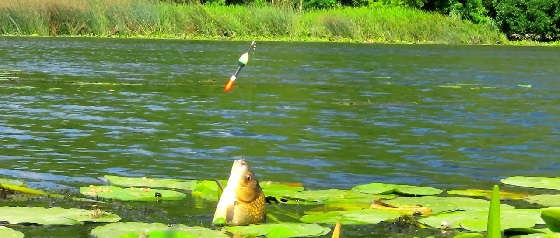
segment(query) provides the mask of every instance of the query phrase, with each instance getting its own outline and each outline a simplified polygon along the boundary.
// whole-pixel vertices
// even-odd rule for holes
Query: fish
[[[265,222],[266,212],[265,196],[254,173],[250,169],[248,163],[244,160],[234,160],[230,176],[219,200],[214,215],[213,220],[213,224],[242,225],[256,224]]]

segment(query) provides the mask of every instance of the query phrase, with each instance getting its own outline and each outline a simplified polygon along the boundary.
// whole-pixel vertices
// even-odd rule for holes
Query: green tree
[[[528,39],[544,41],[559,40],[560,28],[560,4],[558,0],[495,0],[496,17],[496,21],[504,33],[511,39]]]
[[[461,0],[463,1],[455,0],[451,0],[448,12],[451,15],[455,15],[460,17],[463,19],[469,20],[475,23],[487,23],[491,21],[487,15],[488,11],[484,6],[482,0]]]

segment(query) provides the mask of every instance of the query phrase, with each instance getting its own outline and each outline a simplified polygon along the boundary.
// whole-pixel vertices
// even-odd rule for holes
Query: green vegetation
[[[492,194],[488,216],[487,228],[488,238],[501,238],[500,207],[500,193],[498,185],[494,185]]]
[[[203,5],[197,4],[178,4],[165,2],[118,0],[64,1],[9,0],[0,2],[0,35],[28,35],[51,36],[67,35],[132,37],[136,36],[199,39],[249,39],[272,40],[322,40],[372,42],[447,43],[456,44],[490,44],[503,43],[506,39],[497,29],[487,24],[476,24],[456,18],[405,7],[371,4],[371,6],[354,8],[346,7],[300,11],[296,8],[275,7],[267,5],[233,6],[223,6],[216,4]]]
[[[443,230],[460,229],[464,231],[485,232],[488,238],[502,237],[502,231],[505,237],[558,237],[560,229],[560,207],[550,207],[531,209],[522,209],[506,204],[500,204],[500,191],[496,184],[492,190],[491,201],[465,197],[439,196],[424,196],[418,193],[407,193],[404,197],[399,189],[412,188],[416,191],[431,191],[436,188],[390,184],[374,183],[359,185],[352,190],[329,189],[325,190],[305,190],[301,183],[284,183],[267,181],[262,184],[279,200],[292,197],[306,201],[323,201],[312,206],[283,204],[270,204],[268,210],[277,218],[264,224],[236,227],[226,227],[220,230],[179,224],[169,226],[161,223],[117,222],[121,219],[117,214],[103,211],[96,206],[91,210],[54,207],[50,208],[38,207],[0,207],[0,221],[9,225],[18,224],[56,225],[81,225],[85,223],[112,223],[95,227],[91,232],[91,236],[100,238],[121,237],[138,237],[142,236],[157,237],[228,237],[225,232],[246,236],[260,236],[280,238],[299,237],[314,237],[328,234],[331,230],[326,224],[334,224],[361,225],[385,223],[424,226],[428,229]],[[138,178],[132,178],[113,176],[104,176],[113,182],[135,187],[139,182],[146,181],[146,186],[185,189],[197,189],[183,184],[191,184],[193,180]],[[524,186],[542,186],[551,181],[555,182],[556,178],[516,176],[502,180],[508,182],[514,181],[518,184],[524,181]],[[333,207],[328,204],[335,201],[339,203],[365,203],[367,206],[343,206]],[[8,233],[21,238],[21,234],[16,231],[0,226],[0,234]],[[456,237],[483,237],[481,233],[459,233]],[[463,193],[468,196],[487,196],[487,190],[479,190],[483,193]],[[302,212],[291,213],[287,206],[297,206]],[[136,187],[132,189],[152,192],[156,190],[148,187]],[[24,184],[23,181],[0,179],[5,182]],[[393,196],[381,195],[372,195],[372,193],[394,193]],[[278,220],[279,214],[291,214]],[[102,188],[94,185],[85,188]],[[139,199],[125,199],[130,202]],[[215,182],[201,179],[197,184],[202,181]],[[157,202],[153,199],[146,202]],[[502,194],[512,194],[507,191]]]

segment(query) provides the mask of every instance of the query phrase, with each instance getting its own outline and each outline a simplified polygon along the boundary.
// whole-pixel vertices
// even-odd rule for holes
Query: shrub
[[[527,39],[545,41],[550,41],[560,39],[560,3],[556,0],[502,0],[496,2],[495,6],[496,12],[496,21],[504,33],[511,39]]]
[[[303,8],[306,9],[326,9],[335,7],[339,6],[339,3],[335,0],[305,0],[303,3]]]
[[[491,21],[487,16],[488,12],[483,5],[482,0],[468,0],[460,1],[454,0],[451,5],[448,11],[450,15],[456,15],[463,19],[472,21],[474,23],[487,23]]]

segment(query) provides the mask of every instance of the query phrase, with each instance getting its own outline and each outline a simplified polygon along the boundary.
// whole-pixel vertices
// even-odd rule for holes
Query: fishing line
[[[230,92],[233,88],[235,82],[238,76],[241,71],[247,64],[249,60],[249,56],[252,52],[253,55],[256,48],[256,42],[252,41],[249,47],[246,52],[242,54],[238,60],[238,67],[232,76],[228,80],[224,88],[224,92]],[[249,112],[255,112],[256,105],[254,104],[255,100],[255,94],[254,85],[248,86],[249,92],[245,93],[243,98],[246,100],[246,103],[251,104],[246,106]],[[248,148],[251,148],[250,144],[251,140],[249,138],[245,138],[243,142],[243,147],[241,150],[242,154],[243,154],[247,154]],[[241,128],[247,128],[250,124],[249,120],[245,121],[243,120],[239,120]],[[248,117],[251,113],[247,113]],[[242,155],[242,159],[244,156]]]

